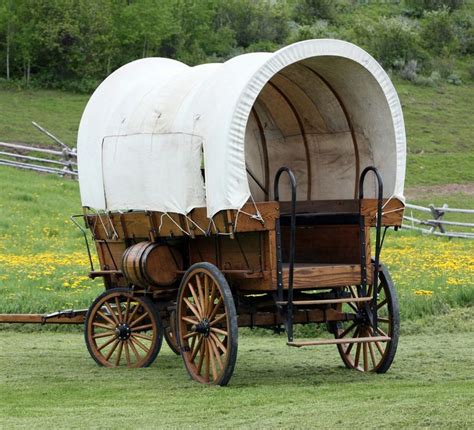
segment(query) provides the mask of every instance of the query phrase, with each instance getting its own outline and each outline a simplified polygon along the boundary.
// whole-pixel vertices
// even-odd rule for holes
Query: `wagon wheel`
[[[397,350],[399,335],[399,325],[400,321],[398,301],[394,285],[387,269],[382,264],[379,273],[377,308],[378,308],[378,336],[388,336],[392,340],[386,341],[341,344],[337,345],[341,357],[346,367],[365,372],[371,371],[379,373],[384,373],[390,368]],[[353,321],[345,322],[336,329],[336,338],[351,338],[374,337],[373,327],[362,317]],[[364,303],[358,302],[352,302],[338,309],[345,312],[356,313],[361,311],[364,307]],[[360,296],[360,288],[348,287],[351,297],[356,298]],[[368,290],[368,295],[372,296],[372,285]]]
[[[205,384],[226,385],[232,376],[236,360],[238,340],[238,330],[236,310],[230,288],[223,274],[213,265],[209,263],[197,263],[190,267],[183,278],[178,292],[177,311],[178,341],[185,366],[192,379]]]
[[[169,320],[166,320],[163,325],[164,337],[169,347],[175,354],[180,355],[180,351],[176,335],[176,312],[172,311],[170,315]]]
[[[85,322],[85,339],[88,350],[94,360],[100,365],[108,367],[147,367],[154,361],[159,352],[163,337],[163,331],[159,315],[155,305],[149,298],[135,295],[127,288],[115,288],[105,292],[95,299],[88,311]]]

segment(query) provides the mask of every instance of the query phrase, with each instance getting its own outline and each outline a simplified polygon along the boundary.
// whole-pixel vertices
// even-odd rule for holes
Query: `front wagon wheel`
[[[147,367],[154,361],[160,350],[163,338],[163,331],[158,311],[154,303],[147,297],[134,295],[128,288],[115,288],[105,292],[95,299],[88,311],[85,322],[85,339],[88,350],[92,358],[100,365],[107,367]]]
[[[394,284],[386,267],[382,265],[379,273],[377,309],[378,309],[378,336],[390,337],[389,341],[364,342],[360,343],[351,342],[337,345],[339,353],[346,367],[365,372],[385,373],[390,367],[396,354],[398,343],[400,318],[398,301]],[[365,321],[348,321],[340,325],[336,331],[336,338],[369,338],[374,337],[373,327]],[[356,301],[348,303],[343,311],[351,313],[357,312],[364,304]],[[361,294],[358,288],[349,287],[349,294],[356,300]],[[369,287],[368,295],[372,296],[372,287]]]
[[[178,341],[185,366],[191,378],[203,384],[226,385],[232,376],[237,356],[238,334],[237,316],[234,302],[230,288],[225,278],[218,268],[209,263],[197,263],[190,267],[186,273],[180,285],[177,303],[177,327]]]

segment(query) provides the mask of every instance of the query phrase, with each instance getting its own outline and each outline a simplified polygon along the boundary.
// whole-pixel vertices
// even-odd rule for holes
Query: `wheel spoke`
[[[130,308],[130,297],[127,297],[127,300],[125,306],[125,314],[123,320],[126,323],[128,323],[128,320]]]
[[[115,362],[115,366],[119,366],[120,365],[120,361],[122,353],[122,349],[123,349],[124,342],[120,342],[117,353],[116,361]]]
[[[119,320],[118,320],[116,315],[111,307],[107,301],[105,301],[104,304],[108,311],[111,315],[116,324],[118,325],[120,324]]]
[[[192,352],[194,349],[194,345],[195,347],[197,337],[192,337],[191,343],[190,347],[189,347]]]
[[[211,328],[213,326],[223,319],[227,317],[226,313],[224,313],[218,316],[213,320],[210,323]]]
[[[95,339],[107,337],[114,336],[115,334],[115,332],[111,330],[110,331],[93,335],[92,338]]]
[[[146,310],[143,314],[134,320],[129,324],[130,328],[134,327],[137,323],[141,321],[148,316],[149,316],[149,314]]]
[[[209,338],[206,338],[207,347],[210,363],[210,367],[212,372],[213,380],[216,381],[217,379],[217,371],[215,359],[213,352],[212,347],[210,343],[211,342]]]
[[[377,310],[378,310],[382,307],[388,303],[388,301],[386,297],[383,301],[377,304]]]
[[[121,304],[118,296],[115,297],[115,301],[117,312],[118,318],[120,323],[124,322],[123,321],[121,306]]]
[[[373,346],[371,342],[369,342],[368,345],[371,357],[371,358],[373,365],[374,369],[376,366],[376,361],[375,352],[374,354]]]
[[[133,340],[131,341],[135,343],[147,354],[149,352],[150,348],[146,346],[132,334],[130,338]]]
[[[113,330],[114,328],[114,327],[100,323],[96,322],[93,322],[92,324],[93,326],[103,328],[109,330]]]
[[[139,333],[133,332],[133,336],[137,338],[145,339],[146,340],[153,341],[153,336],[145,335],[141,333]]]
[[[141,357],[135,346],[132,338],[130,337],[127,342],[128,342],[129,345],[133,352],[136,357],[137,361],[140,361],[141,359]]]
[[[131,328],[131,332],[135,333],[139,331],[146,330],[153,328],[153,324],[148,324],[140,326]]]
[[[113,353],[116,349],[119,343],[121,343],[120,340],[117,339],[107,354],[105,358],[106,362],[107,361],[109,360]]]
[[[359,364],[360,353],[361,347],[361,343],[357,343],[355,358],[354,365],[357,368]]]
[[[206,314],[206,307],[205,303],[203,290],[199,273],[195,275],[195,276],[198,292],[199,302],[199,306],[201,310],[201,314],[204,318]]]
[[[115,327],[116,326],[115,322],[103,313],[102,311],[98,310],[97,313],[99,315],[105,320],[111,324],[111,327]]]
[[[199,340],[197,343],[197,344],[194,349],[192,349],[191,361],[193,361],[201,348],[202,348],[203,340],[203,336],[200,336]]]
[[[222,372],[223,368],[224,369],[221,357],[220,355],[214,339],[213,340],[212,336],[208,338],[208,339],[211,345],[211,353],[213,353],[218,364]]]
[[[227,351],[227,350],[223,343],[222,343],[218,337],[218,336],[211,332],[210,335],[213,339],[217,345],[221,350],[223,353],[224,355]]]
[[[191,283],[188,283],[188,286],[189,290],[191,293],[194,300],[195,309],[196,308],[198,313],[197,317],[200,319],[204,318],[203,317],[202,309],[201,308],[198,297]]]
[[[383,357],[384,354],[384,350],[381,345],[380,342],[376,341],[374,342],[379,352]],[[374,333],[371,327],[370,326],[369,331],[370,335],[373,336],[374,336]]]
[[[129,366],[131,365],[130,354],[128,342],[127,340],[124,344],[125,354],[127,366]]]
[[[192,312],[198,319],[199,320],[201,320],[201,317],[198,311],[195,307],[188,299],[189,298],[184,297],[183,300],[186,304],[188,307]]]
[[[192,318],[186,316],[182,316],[181,319],[184,321],[190,323],[188,324],[193,324],[195,325],[199,323],[199,320],[196,320]]]
[[[211,327],[210,330],[216,333],[220,334],[224,336],[228,336],[228,332],[215,327]]]
[[[141,306],[140,303],[135,303],[135,306],[131,314],[126,322],[129,323],[133,320],[136,313],[140,307]]]
[[[204,275],[204,295],[205,301],[203,302],[204,310],[204,316],[206,316],[208,315],[209,305],[209,280],[208,276]]]
[[[196,355],[198,350],[200,351],[200,354],[197,367],[197,372],[200,376],[202,370],[202,366],[204,361],[205,355],[205,344],[203,341],[203,337],[201,337],[200,340],[199,344],[198,342],[198,347],[196,350]]]
[[[204,378],[205,376],[205,381],[208,382],[210,381],[210,357],[209,348],[207,342],[202,342],[204,343],[205,357],[205,373]]]
[[[347,355],[349,354],[351,350],[354,345],[354,343],[349,343],[349,344],[345,352],[346,356]],[[355,331],[353,336],[354,338],[358,335],[360,328],[358,325]]]
[[[206,316],[209,316],[209,312],[210,312],[214,303],[215,295],[217,288],[216,284],[213,281],[211,292],[209,299],[208,305],[207,312]]]
[[[191,332],[183,336],[183,339],[188,339],[192,337],[194,337],[200,334],[197,332]]]
[[[368,359],[368,347],[367,342],[364,342],[363,345],[363,353],[364,367],[364,371],[367,372],[368,370],[368,364],[369,366]]]
[[[353,286],[349,286],[349,289],[352,297],[354,298],[358,298],[358,295],[355,290]]]
[[[355,321],[338,336],[336,337],[340,338],[344,338],[356,325]]]
[[[209,320],[212,320],[215,316],[219,308],[223,302],[223,298],[224,297],[220,296],[217,302],[212,310],[212,311],[209,317]]]
[[[353,311],[357,313],[359,310],[357,306],[358,305],[351,302],[346,303],[351,307]]]
[[[103,344],[97,349],[99,352],[106,347],[112,343],[116,338],[116,336],[114,336],[114,337]]]

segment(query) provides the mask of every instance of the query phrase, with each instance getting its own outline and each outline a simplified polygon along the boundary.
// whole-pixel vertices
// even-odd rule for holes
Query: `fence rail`
[[[62,150],[57,150],[46,148],[14,143],[0,142],[0,165],[4,165],[24,169],[37,171],[45,173],[52,173],[73,178],[77,178],[77,157],[76,150],[69,147],[54,135],[36,123],[32,122],[33,126],[50,138],[57,144],[61,146]]]
[[[464,214],[470,215],[474,214],[474,209],[469,209],[449,208],[446,203],[441,207],[437,207],[433,205],[426,207],[407,203],[404,219],[403,228],[419,231],[423,233],[438,236],[442,236],[450,238],[457,238],[474,239],[474,222],[456,221],[443,219],[447,213]],[[421,214],[416,217],[412,215],[414,211],[431,214],[429,218],[423,219]],[[450,231],[446,230],[445,226],[455,227],[459,227],[459,230],[454,230]],[[407,215],[408,210],[410,210],[410,215]]]

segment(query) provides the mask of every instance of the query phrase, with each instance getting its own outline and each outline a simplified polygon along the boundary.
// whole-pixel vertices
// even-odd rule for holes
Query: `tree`
[[[16,21],[16,16],[14,10],[14,4],[12,0],[0,0],[0,28],[4,28],[2,40],[4,40],[5,52],[5,69],[6,79],[10,81],[11,63],[11,56],[13,40],[13,35],[15,27]]]

